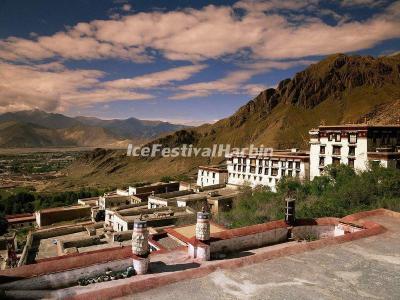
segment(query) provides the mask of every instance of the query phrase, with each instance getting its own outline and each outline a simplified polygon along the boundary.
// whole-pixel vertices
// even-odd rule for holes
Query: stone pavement
[[[232,270],[218,270],[201,278],[183,281],[122,298],[120,299],[192,299],[323,299],[400,299],[400,219],[387,216],[375,216],[364,219],[380,223],[389,230],[382,234],[316,250],[279,258]]]

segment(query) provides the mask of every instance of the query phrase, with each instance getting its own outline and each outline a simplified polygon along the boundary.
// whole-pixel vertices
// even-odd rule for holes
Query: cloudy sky
[[[71,116],[80,115],[114,118],[137,117],[143,119],[158,119],[189,124],[214,121],[229,115],[263,89],[276,86],[279,81],[291,76],[313,62],[335,52],[380,56],[400,51],[400,1],[376,0],[339,0],[201,1],[145,0],[141,1],[107,0],[38,0],[32,1],[0,0],[0,112],[38,108],[50,112],[60,112]]]

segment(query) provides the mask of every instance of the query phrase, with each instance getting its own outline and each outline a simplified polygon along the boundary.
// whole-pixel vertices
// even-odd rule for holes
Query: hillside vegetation
[[[291,79],[282,80],[275,89],[267,89],[245,105],[238,109],[236,113],[211,125],[207,124],[191,129],[181,130],[149,143],[161,144],[165,146],[178,146],[184,144],[192,144],[197,147],[208,147],[216,143],[245,147],[251,143],[278,148],[298,147],[308,150],[308,130],[322,123],[327,124],[337,124],[363,122],[366,118],[372,123],[386,124],[395,123],[400,119],[400,55],[376,58],[369,56],[352,56],[339,54],[330,56],[298,73]],[[166,175],[194,174],[198,165],[212,163],[220,163],[223,158],[210,159],[206,158],[137,158],[127,157],[125,151],[96,150],[89,155],[83,157],[67,171],[69,177],[57,183],[57,187],[69,187],[81,184],[101,186],[111,184],[120,184],[144,180],[156,180]]]
[[[302,183],[293,179],[281,180],[278,185],[276,193],[271,192],[268,188],[260,186],[254,190],[245,187],[242,194],[234,203],[234,207],[230,212],[222,214],[217,221],[228,227],[240,227],[284,218],[285,198],[289,193],[296,199],[296,218],[313,218],[329,216],[336,217],[342,217],[356,212],[380,208],[384,208],[400,212],[400,170],[373,166],[368,170],[357,174],[353,169],[344,165],[336,167],[329,166],[325,176],[315,177],[313,181]]]

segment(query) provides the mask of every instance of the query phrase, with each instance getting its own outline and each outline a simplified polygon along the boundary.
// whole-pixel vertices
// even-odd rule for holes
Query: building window
[[[339,165],[340,163],[340,158],[334,157],[333,156],[332,161],[333,165]]]
[[[250,166],[250,173],[255,173],[255,166]]]
[[[295,167],[296,169],[300,169],[300,162],[295,162]]]
[[[325,164],[325,158],[324,157],[320,157],[319,160],[319,166],[324,166]]]
[[[297,178],[300,177],[300,171],[296,171],[296,174],[295,175]]]
[[[373,133],[372,141],[375,146],[377,143],[377,137],[378,133],[379,132],[375,131]]]
[[[237,165],[236,164],[233,166],[233,170],[236,171],[237,169]]]
[[[282,168],[285,168],[286,167],[286,163],[287,162],[283,161],[281,163]]]
[[[328,136],[328,140],[331,141],[334,139],[334,133],[329,133]]]
[[[325,154],[325,146],[320,146],[320,154]]]
[[[341,134],[340,133],[336,133],[335,136],[335,140],[336,142],[340,142],[341,140]]]
[[[264,175],[268,175],[268,173],[269,169],[267,168],[265,168],[264,171]]]
[[[256,160],[254,159],[250,159],[250,164],[251,166],[255,166],[256,164]]]
[[[333,146],[333,155],[340,155],[341,153],[341,146]]]
[[[285,170],[281,170],[281,177],[284,177],[285,175]]]
[[[271,175],[273,176],[277,176],[278,174],[278,169],[274,168],[273,170],[272,168]]]
[[[262,166],[263,161],[261,160],[263,159],[259,159],[259,166]]]
[[[390,145],[391,143],[391,133],[387,132],[389,133],[384,134],[383,137],[383,145]]]
[[[357,143],[357,134],[355,133],[350,133],[348,138],[348,142],[352,144]]]
[[[356,160],[352,159],[348,159],[348,165],[353,168],[354,168],[354,161]]]
[[[293,171],[292,170],[288,170],[288,176],[292,177],[293,175]]]
[[[293,168],[293,163],[294,162],[290,161],[288,163],[288,168],[291,169]]]
[[[353,146],[350,146],[349,149],[349,154],[347,155],[351,156],[355,156],[355,148],[357,147]]]
[[[259,167],[258,172],[258,174],[262,174],[263,170],[262,167]]]
[[[212,178],[215,179],[215,175],[217,174],[213,173],[212,174]]]

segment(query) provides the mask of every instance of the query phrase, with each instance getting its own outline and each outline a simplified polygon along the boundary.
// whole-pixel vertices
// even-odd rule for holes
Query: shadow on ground
[[[161,261],[150,262],[150,267],[151,273],[173,272],[177,271],[181,271],[189,269],[197,268],[201,265],[199,263],[191,262],[192,263],[174,264],[168,265]]]

